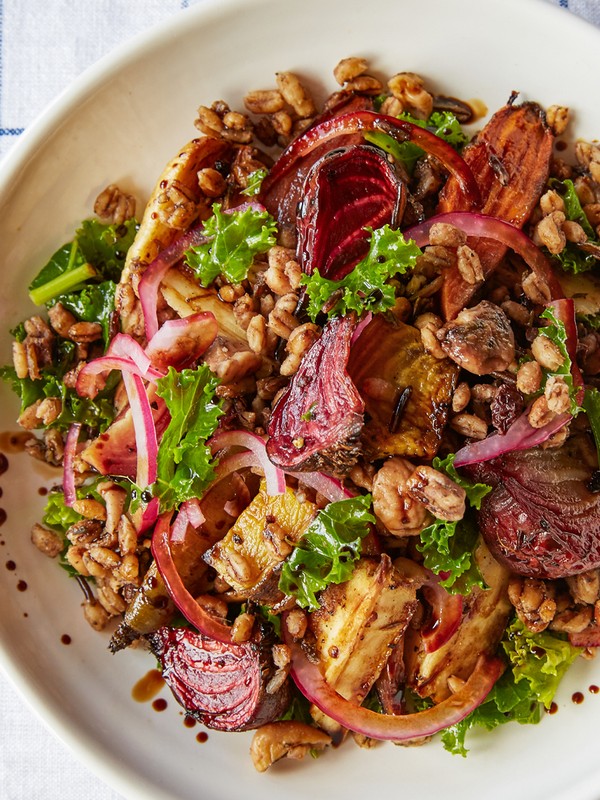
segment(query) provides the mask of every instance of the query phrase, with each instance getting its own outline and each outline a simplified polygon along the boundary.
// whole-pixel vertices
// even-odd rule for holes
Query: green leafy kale
[[[569,642],[547,632],[532,633],[517,618],[507,628],[502,643],[502,647],[508,659],[509,667],[496,683],[484,703],[458,724],[447,729],[442,734],[442,741],[446,750],[466,757],[465,736],[472,727],[480,726],[490,730],[502,724],[513,721],[523,724],[537,724],[540,720],[543,707],[549,708],[561,680],[570,665],[581,652],[581,648],[572,647]]]
[[[283,566],[278,587],[287,595],[295,597],[298,604],[313,611],[320,607],[316,594],[330,585],[342,583],[349,579],[354,569],[354,563],[360,556],[363,538],[368,534],[370,524],[375,522],[375,517],[370,513],[371,495],[363,495],[328,504],[315,518]]]
[[[572,646],[568,640],[560,638],[546,631],[534,634],[517,619],[507,629],[502,645],[511,665],[515,683],[524,682],[532,695],[548,709],[551,704],[560,682],[570,665],[581,652],[582,648]]]
[[[249,206],[243,210],[226,213],[221,210],[221,205],[217,203],[213,205],[213,216],[206,221],[204,227],[205,235],[211,239],[207,243],[190,248],[185,255],[185,264],[195,272],[203,286],[207,287],[221,274],[231,283],[238,283],[245,279],[256,255],[267,251],[276,243],[276,223],[267,211],[261,211]]]
[[[78,292],[59,295],[50,302],[49,306],[60,303],[81,321],[90,322],[97,322],[102,325],[105,348],[107,348],[113,333],[112,326],[115,309],[115,303],[116,283],[110,280],[97,284],[88,284]]]
[[[118,226],[102,224],[96,220],[85,220],[76,232],[74,239],[57,250],[31,283],[29,287],[30,299],[37,305],[47,304],[57,296],[75,291],[91,280],[99,281],[108,280],[118,283],[125,260],[126,252],[131,245],[137,229],[137,222],[132,219]]]
[[[486,587],[473,555],[479,534],[477,524],[468,510],[463,519],[451,522],[437,519],[420,533],[421,543],[416,545],[418,551],[422,553],[424,566],[435,574],[445,576],[439,583],[451,593],[468,594],[472,586]]]
[[[600,242],[581,205],[573,183],[570,179],[560,180],[555,178],[550,180],[550,185],[562,196],[565,206],[565,214],[568,220],[576,222],[582,227],[586,234],[590,243],[600,246]],[[552,259],[558,262],[564,271],[576,274],[590,270],[598,266],[598,260],[592,254],[584,251],[575,242],[567,242],[565,247],[560,253],[552,255]]]
[[[427,120],[420,120],[405,112],[399,115],[398,119],[404,120],[430,131],[460,152],[469,139],[462,129],[458,119],[450,112],[434,111]],[[411,142],[399,142],[391,135],[380,132],[370,132],[365,134],[365,139],[371,143],[379,147],[393,156],[395,160],[403,164],[409,174],[413,172],[417,161],[424,155],[424,151],[417,145]]]
[[[165,400],[171,419],[160,443],[157,461],[157,479],[152,488],[153,495],[159,498],[162,511],[172,509],[187,500],[201,495],[214,478],[214,464],[211,453],[206,441],[214,432],[222,412],[219,401],[215,401],[215,391],[218,381],[205,364],[195,369],[185,369],[179,372],[171,367],[166,376],[157,381],[157,394]]]
[[[600,463],[600,392],[597,388],[591,387],[586,388],[582,404],[587,416],[594,438],[598,454],[598,458]]]
[[[264,169],[258,169],[254,171],[248,176],[246,188],[240,193],[246,196],[251,197],[256,196],[260,191],[262,183],[267,174],[266,168]]]
[[[311,276],[303,275],[301,281],[306,287],[306,293],[309,299],[307,310],[309,317],[314,321],[321,312],[324,305],[330,301],[333,294],[339,295],[339,299],[328,311],[328,316],[341,316],[351,311],[376,313],[385,311],[393,307],[395,302],[395,289],[387,282],[396,275],[403,274],[413,268],[421,251],[412,240],[406,241],[402,233],[386,225],[381,228],[371,231],[368,253],[345,278],[338,281],[321,277],[317,268]]]
[[[6,381],[20,398],[22,411],[38,400],[42,400],[48,397],[57,398],[62,401],[62,409],[59,415],[48,427],[66,431],[73,422],[79,422],[99,433],[103,432],[113,420],[116,413],[113,402],[114,393],[118,380],[118,374],[114,373],[107,381],[104,389],[98,393],[94,399],[80,397],[75,390],[67,387],[62,380],[65,370],[58,360],[51,370],[42,370],[40,379],[34,381],[28,377],[19,380],[13,367],[5,366],[0,368],[0,378]]]
[[[561,366],[554,372],[543,369],[544,376],[542,392],[547,380],[550,376],[561,377],[568,386],[571,406],[570,409],[572,415],[575,416],[582,410],[577,401],[578,387],[575,386],[572,375],[572,362],[567,349],[567,334],[564,323],[556,317],[554,311],[551,307],[547,307],[540,315],[539,317],[547,320],[551,323],[539,329],[539,334],[545,336],[557,346],[563,358]]]
[[[452,593],[466,594],[472,586],[486,587],[473,555],[479,534],[476,522],[471,511],[468,509],[462,520],[452,522],[437,519],[420,533],[421,543],[416,547],[424,556],[424,566],[433,571],[436,575],[450,573],[442,579],[439,583]],[[469,507],[478,510],[484,497],[491,491],[492,487],[486,484],[473,482],[458,473],[454,465],[455,454],[450,454],[443,459],[434,458],[433,467],[447,475],[465,490]]]

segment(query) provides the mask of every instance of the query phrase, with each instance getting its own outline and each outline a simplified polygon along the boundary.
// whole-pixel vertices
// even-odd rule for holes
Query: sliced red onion
[[[304,473],[288,472],[287,474],[291,475],[303,484],[313,489],[326,498],[331,502],[335,502],[348,499],[356,495],[341,484],[339,480],[321,472],[308,472]]]
[[[559,415],[542,427],[538,428],[532,427],[528,420],[528,411],[525,411],[509,428],[505,434],[494,433],[483,440],[468,443],[455,454],[454,466],[460,467],[493,459],[509,452],[528,449],[538,446],[546,441],[568,423],[572,418],[571,414],[567,413]]]
[[[267,487],[267,493],[272,496],[282,494],[286,491],[285,475],[283,471],[275,466],[268,458],[264,439],[257,435],[248,431],[234,430],[230,431],[219,431],[210,439],[209,444],[213,453],[221,449],[233,447],[241,447],[252,451],[258,459],[260,466],[264,473]]]
[[[234,472],[249,468],[257,468],[261,466],[259,459],[253,451],[246,451],[233,454],[220,459],[215,471],[216,479],[216,483]]]
[[[435,577],[422,587],[422,591],[432,610],[431,622],[421,630],[424,649],[426,653],[433,653],[448,642],[459,628],[462,619],[463,609],[463,597],[459,594],[450,594],[437,582],[439,578]]]
[[[157,303],[160,284],[168,270],[179,261],[190,247],[205,244],[208,240],[204,233],[204,226],[200,225],[188,231],[163,250],[146,269],[140,281],[138,289],[144,320],[146,337],[149,342],[158,330]]]
[[[159,571],[170,596],[183,615],[199,632],[220,642],[231,643],[231,631],[229,627],[215,618],[200,606],[186,588],[182,581],[172,557],[170,545],[170,514],[160,516],[154,531],[152,541],[152,552]]]
[[[105,354],[107,356],[115,356],[121,358],[127,359],[135,364],[141,375],[145,377],[151,366],[151,360],[139,343],[134,338],[127,334],[119,333],[113,337]]]
[[[431,735],[458,723],[482,703],[503,671],[505,665],[499,658],[483,655],[479,657],[473,672],[463,687],[444,701],[423,711],[405,715],[380,714],[355,704],[339,695],[326,681],[317,667],[309,661],[299,644],[292,641],[287,633],[285,621],[282,627],[284,638],[291,651],[291,675],[301,693],[324,713],[349,730],[380,740],[404,741]]]
[[[477,183],[469,167],[459,154],[447,143],[427,130],[403,120],[366,110],[359,110],[332,117],[309,128],[306,132],[295,138],[282,154],[262,183],[260,197],[265,200],[280,179],[295,169],[300,161],[317,147],[330,140],[343,135],[373,131],[381,131],[400,141],[411,141],[439,160],[448,171],[456,178],[468,206],[475,208],[480,206],[480,195]]]
[[[63,461],[63,482],[64,502],[67,507],[72,507],[76,499],[76,493],[74,467],[74,462],[77,451],[77,447],[80,431],[82,426],[81,423],[73,423],[70,427],[66,438]]]
[[[521,256],[530,268],[549,288],[553,298],[561,298],[563,294],[562,288],[556,277],[548,260],[531,239],[518,228],[509,223],[498,218],[481,214],[468,212],[450,212],[435,216],[420,224],[405,230],[404,234],[407,239],[413,239],[418,247],[425,247],[429,242],[429,233],[432,226],[437,223],[446,223],[460,229],[469,236],[488,238],[499,242],[508,247]]]
[[[136,483],[142,489],[156,482],[157,472],[157,462],[158,446],[156,430],[149,400],[141,376],[124,371],[123,378],[131,411],[135,434],[137,458]]]
[[[182,504],[179,510],[176,519],[171,528],[170,535],[170,543],[182,543],[185,539],[189,523],[188,515]]]
[[[134,520],[134,523],[139,536],[141,535],[150,529],[157,520],[159,511],[159,498],[153,497],[147,505],[141,507],[139,518]]]
[[[191,525],[196,529],[200,527],[205,521],[205,517],[200,506],[200,502],[198,498],[191,498],[183,503],[182,506],[185,510]]]
[[[97,376],[106,374],[113,370],[121,371],[124,374],[135,374],[141,378],[143,374],[132,360],[122,357],[105,355],[86,363],[80,370],[77,376],[76,387],[77,393],[81,396],[93,399],[101,389],[106,379],[97,380]]]

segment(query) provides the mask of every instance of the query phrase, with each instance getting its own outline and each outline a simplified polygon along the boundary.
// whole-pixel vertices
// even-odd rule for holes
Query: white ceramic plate
[[[467,98],[481,98],[492,111],[503,104],[512,90],[521,90],[523,98],[572,106],[578,134],[588,138],[600,135],[600,107],[593,96],[600,32],[540,0],[369,0],[260,0],[246,3],[223,1],[193,8],[99,64],[73,85],[30,130],[0,169],[0,238],[3,256],[0,307],[3,328],[31,314],[24,288],[49,253],[70,237],[79,220],[88,215],[97,192],[114,181],[145,198],[165,162],[194,134],[193,119],[197,105],[222,98],[239,108],[245,89],[274,86],[273,72],[282,69],[298,71],[322,97],[334,88],[330,72],[340,58],[351,54],[368,56],[374,71],[384,76],[400,70],[414,70],[432,80],[439,91]],[[448,755],[438,744],[408,749],[385,745],[366,752],[350,744],[313,762],[282,765],[261,777],[253,771],[247,752],[251,736],[210,734],[207,744],[198,744],[173,701],[161,715],[131,699],[131,687],[154,663],[141,651],[109,655],[106,637],[92,632],[81,619],[79,587],[30,545],[28,533],[44,502],[38,493],[49,473],[30,460],[10,455],[10,470],[0,478],[8,520],[0,530],[2,559],[16,562],[16,572],[0,569],[3,608],[0,621],[3,666],[33,707],[93,770],[127,797],[220,800],[236,797],[297,800],[329,796],[357,800],[376,792],[426,800],[437,798],[597,798],[600,781],[600,748],[597,735],[600,701],[587,688],[600,680],[600,665],[582,662],[573,669],[558,696],[559,712],[536,727],[507,726],[493,734],[471,737],[472,751],[466,760]],[[2,386],[0,430],[13,429],[17,403]],[[2,361],[9,361],[10,341],[3,336],[0,343]],[[575,690],[586,695],[582,706],[570,702]],[[16,591],[17,579],[29,584],[26,592]],[[73,637],[71,646],[60,644],[63,633]]]

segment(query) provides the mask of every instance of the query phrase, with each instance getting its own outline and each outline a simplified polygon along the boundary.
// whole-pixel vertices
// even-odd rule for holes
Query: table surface
[[[199,2],[203,0],[89,0],[83,3],[74,3],[70,0],[0,0],[0,156],[7,156],[22,132],[50,101],[82,71],[125,40]],[[0,800],[122,800],[121,796],[88,771],[41,722],[0,672]],[[600,0],[547,0],[595,23],[600,26]],[[35,55],[46,54],[43,63]]]

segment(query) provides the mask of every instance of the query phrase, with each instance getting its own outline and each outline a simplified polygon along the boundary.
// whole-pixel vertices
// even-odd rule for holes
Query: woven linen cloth
[[[0,157],[7,154],[24,130],[53,98],[86,68],[125,40],[202,0],[35,0],[0,0]],[[0,674],[0,800],[121,800],[121,796],[92,775],[40,722],[17,695],[5,678]],[[600,26],[600,0],[547,0],[596,24]]]

